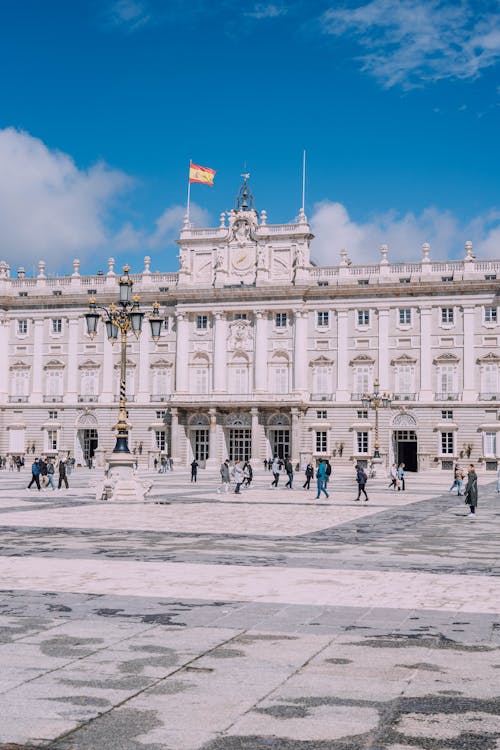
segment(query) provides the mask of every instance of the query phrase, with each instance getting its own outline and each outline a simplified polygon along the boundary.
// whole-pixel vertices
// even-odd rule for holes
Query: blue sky
[[[300,208],[302,149],[307,148],[308,168],[306,210],[316,235],[312,253],[321,263],[337,263],[340,247],[346,246],[354,262],[377,262],[380,243],[388,242],[392,260],[419,259],[423,241],[431,242],[431,258],[462,257],[465,240],[471,239],[480,257],[500,256],[499,117],[500,8],[498,2],[441,3],[436,0],[378,0],[338,3],[301,0],[266,2],[147,0],[2,0],[0,14],[0,253],[14,268],[23,263],[29,273],[40,258],[51,272],[69,272],[72,257],[80,257],[82,272],[95,272],[110,255],[140,270],[145,253],[152,256],[155,271],[177,268],[175,239],[182,219],[189,159],[218,170],[214,187],[192,186],[193,220],[197,225],[218,224],[219,212],[232,207],[245,161],[258,209],[266,208],[270,222],[292,221]]]

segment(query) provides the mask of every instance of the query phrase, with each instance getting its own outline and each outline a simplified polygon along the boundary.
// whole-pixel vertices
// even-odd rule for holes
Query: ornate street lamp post
[[[363,394],[361,401],[363,407],[367,409],[371,407],[375,410],[375,435],[374,452],[373,459],[380,459],[379,428],[379,415],[378,413],[380,408],[386,408],[390,406],[392,399],[390,394],[385,392],[381,394],[379,391],[379,382],[377,378],[374,382],[374,391],[370,394]]]
[[[133,283],[129,276],[130,267],[126,265],[123,269],[123,274],[119,280],[119,299],[117,303],[112,303],[109,308],[97,306],[95,298],[89,299],[89,312],[85,314],[88,335],[92,338],[96,335],[98,322],[101,315],[96,311],[101,309],[108,339],[113,345],[117,340],[120,331],[121,349],[119,399],[119,417],[118,422],[115,426],[116,432],[116,443],[112,454],[130,454],[128,443],[129,426],[127,422],[126,379],[127,334],[131,331],[138,339],[142,330],[142,323],[145,314],[140,310],[140,300],[138,296],[132,296]],[[152,339],[157,341],[160,336],[162,325],[162,320],[159,313],[159,303],[155,302],[149,317]]]

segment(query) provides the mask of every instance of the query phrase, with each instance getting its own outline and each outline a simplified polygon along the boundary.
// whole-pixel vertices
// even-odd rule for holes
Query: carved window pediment
[[[269,419],[267,424],[270,426],[290,426],[290,420],[288,415],[282,413],[273,414]]]
[[[64,368],[65,364],[62,362],[58,360],[51,360],[45,364],[44,369],[45,370],[59,370]]]
[[[82,370],[96,370],[96,369],[100,368],[100,363],[90,360],[86,360],[86,361],[79,365],[79,369]]]
[[[208,427],[210,424],[210,420],[208,415],[201,413],[197,413],[190,418],[189,423],[192,426],[204,426]]]
[[[20,360],[15,362],[15,363],[11,365],[10,370],[31,370],[30,365]]]
[[[489,352],[489,353],[485,355],[478,358],[477,361],[478,364],[491,364],[500,363],[500,355],[496,354],[492,352]]]
[[[166,360],[162,359],[152,362],[150,366],[152,370],[153,369],[170,368],[171,368],[173,363]]]
[[[433,359],[433,363],[437,365],[456,364],[460,361],[458,356],[452,353],[444,353]]]
[[[323,355],[322,355],[313,360],[310,361],[309,366],[313,368],[317,367],[326,366],[330,366],[333,364],[333,360],[332,360],[327,357]]]
[[[392,421],[392,428],[404,428],[415,429],[417,426],[417,421],[415,417],[412,413],[406,411],[402,411],[395,415]]]
[[[131,369],[136,367],[136,363],[133,361],[127,358],[126,362],[126,366],[127,370]],[[119,370],[121,366],[120,362],[117,362],[114,366],[114,370]]]
[[[417,360],[413,357],[406,354],[404,354],[396,358],[391,361],[391,365],[394,366],[407,365],[416,364]]]
[[[351,360],[350,364],[351,366],[362,365],[374,364],[375,360],[369,355],[365,354],[359,354]]]

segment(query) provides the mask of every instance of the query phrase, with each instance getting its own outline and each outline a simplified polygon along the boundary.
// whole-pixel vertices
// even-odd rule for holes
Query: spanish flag
[[[215,175],[216,171],[207,167],[200,166],[190,162],[189,175],[189,183],[200,183],[209,185],[213,185]]]

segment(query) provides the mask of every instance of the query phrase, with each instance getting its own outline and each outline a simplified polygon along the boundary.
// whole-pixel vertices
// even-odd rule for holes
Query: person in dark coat
[[[368,497],[365,488],[368,477],[363,467],[357,464],[356,469],[356,480],[358,484],[358,497],[354,500],[359,501],[362,493],[365,495],[365,501],[368,501]]]
[[[470,509],[470,514],[473,515],[475,514],[478,503],[478,498],[477,475],[475,471],[474,465],[470,464],[468,471],[468,479],[467,484],[465,490],[465,503],[469,505]]]
[[[30,489],[34,482],[40,492],[40,482],[39,478],[40,474],[40,469],[38,459],[34,459],[32,466],[32,477],[27,489]]]
[[[314,469],[313,465],[309,462],[306,467],[305,471],[305,475],[306,479],[304,485],[303,483],[303,488],[306,489],[310,489],[310,482],[314,475]]]
[[[197,475],[198,467],[199,465],[195,458],[191,464],[191,482],[197,482]]]
[[[61,488],[63,481],[67,490],[69,487],[67,476],[66,463],[63,459],[59,461],[58,470],[59,477],[58,484],[58,489],[62,489]]]

